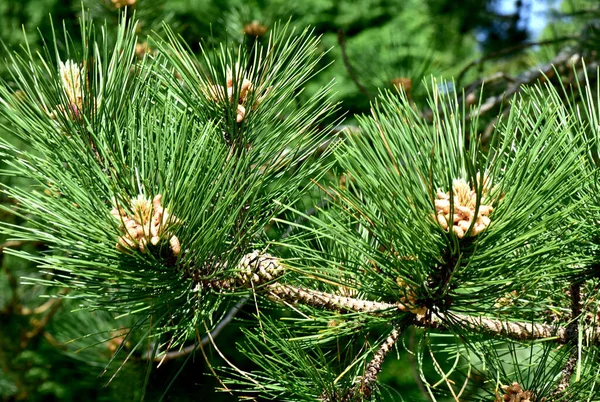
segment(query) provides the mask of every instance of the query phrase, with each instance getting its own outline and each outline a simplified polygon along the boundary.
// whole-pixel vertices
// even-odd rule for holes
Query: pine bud
[[[435,218],[442,228],[447,231],[451,229],[460,239],[466,236],[476,236],[487,228],[491,221],[489,217],[494,208],[490,205],[480,204],[475,217],[477,198],[477,192],[463,179],[453,180],[452,193],[452,200],[451,199],[450,192],[437,191],[437,198],[435,201],[435,207],[436,211]],[[481,181],[478,174],[478,179],[482,187],[481,192],[482,200],[489,193],[488,178],[484,176]],[[452,201],[453,209],[452,214],[450,208]]]
[[[243,33],[247,35],[252,36],[258,37],[262,36],[266,33],[267,29],[267,27],[259,23],[259,21],[255,20],[250,23],[245,25],[243,29]]]
[[[116,246],[119,250],[123,250],[138,248],[142,253],[146,253],[149,245],[156,246],[164,239],[168,239],[170,250],[174,256],[179,256],[181,249],[179,239],[168,231],[172,225],[180,222],[178,218],[170,214],[168,210],[161,205],[162,195],[158,193],[152,201],[141,195],[131,200],[131,209],[134,213],[130,216],[122,208],[115,207],[111,210],[111,214],[121,222],[121,229],[125,231],[125,235],[120,237]]]
[[[500,387],[505,394],[501,396],[496,394],[495,402],[534,402],[534,394],[530,391],[523,390],[520,384],[513,382],[512,385],[503,385]],[[542,402],[546,399],[544,398],[539,402]]]
[[[111,0],[112,3],[114,7],[118,9],[127,6],[133,6],[136,4],[136,0]]]
[[[208,85],[205,92],[208,98],[216,102],[222,102],[227,101],[236,104],[236,122],[241,123],[247,114],[249,109],[256,109],[269,92],[268,87],[261,96],[257,98],[253,104],[249,106],[248,101],[256,89],[254,85],[249,78],[241,73],[239,65],[237,63],[234,68],[227,67],[226,83],[225,87],[218,85]],[[238,81],[239,87],[234,89],[234,81]],[[239,92],[237,99],[234,95],[237,88]]]
[[[83,81],[85,78],[85,71],[83,67],[72,60],[68,60],[65,62],[60,61],[59,73],[63,90],[67,97],[70,105],[66,111],[63,105],[58,105],[56,110],[49,113],[49,116],[53,119],[57,118],[58,113],[63,114],[69,118],[80,119],[83,106],[84,97],[82,85]]]

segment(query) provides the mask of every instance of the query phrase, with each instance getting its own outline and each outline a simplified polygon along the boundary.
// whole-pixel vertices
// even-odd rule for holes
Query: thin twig
[[[506,91],[499,95],[488,98],[481,106],[472,113],[468,115],[469,120],[477,117],[503,104],[507,103],[510,98],[521,90],[521,86],[533,84],[545,76],[552,76],[556,68],[566,66],[571,62],[581,62],[581,57],[572,49],[567,48],[562,51],[550,62],[540,67],[528,71],[518,76],[515,80],[515,82],[510,85]]]
[[[25,333],[21,343],[21,348],[25,349],[30,341],[42,333],[50,321],[52,317],[56,314],[64,301],[64,298],[57,298],[52,300],[52,303],[48,309],[48,311],[40,321],[32,320],[33,329]]]
[[[9,248],[15,248],[20,247],[30,241],[27,240],[8,240],[1,244],[0,245],[0,253],[3,253],[4,249]]]
[[[346,68],[350,77],[357,87],[361,93],[370,99],[371,97],[369,93],[359,80],[350,62],[347,52],[346,45],[346,41],[345,34],[343,30],[338,30],[338,42],[340,46],[343,61]]]
[[[27,309],[22,306],[18,291],[19,283],[15,275],[4,265],[5,249],[14,248],[19,248],[31,241],[25,240],[8,240],[1,244],[0,245],[0,270],[4,271],[7,277],[9,286],[11,290],[11,299],[4,308],[0,310],[0,314],[4,314],[9,315],[14,313],[19,314],[23,314],[23,311]],[[42,244],[38,242],[33,242],[33,245]]]
[[[471,68],[486,61],[507,55],[514,52],[531,47],[549,45],[571,40],[576,40],[580,37],[577,35],[571,35],[569,36],[559,37],[557,38],[534,42],[526,42],[503,49],[486,55],[470,62],[462,68],[456,79],[457,85],[459,85],[467,71]]]
[[[234,318],[247,302],[248,297],[244,297],[233,307],[229,311],[210,333],[210,337],[208,334],[202,338],[198,344],[190,345],[180,350],[168,352],[166,354],[154,357],[154,362],[164,362],[186,356],[197,351],[202,347],[208,345],[211,341],[211,336],[214,340],[222,331]]]
[[[554,396],[559,396],[563,394],[567,389],[570,383],[571,378],[577,363],[578,354],[576,348],[570,355],[564,367],[561,372],[561,378],[555,390],[552,394]]]
[[[359,389],[361,395],[368,399],[370,399],[372,392],[377,380],[377,377],[382,368],[383,361],[389,352],[393,347],[399,338],[400,332],[396,326],[394,328],[390,335],[388,336],[379,349],[374,355],[371,361],[367,365],[360,383]]]

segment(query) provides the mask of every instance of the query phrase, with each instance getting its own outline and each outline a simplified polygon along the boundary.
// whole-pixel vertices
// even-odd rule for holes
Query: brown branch
[[[346,39],[345,34],[343,30],[338,30],[338,42],[340,46],[343,61],[346,68],[350,77],[357,87],[361,93],[370,99],[371,97],[369,93],[359,80],[351,64],[347,53],[346,44]]]
[[[27,243],[29,241],[25,240],[8,240],[1,244],[0,245],[0,253],[3,253],[4,249],[9,248],[15,248],[20,247]]]
[[[512,321],[504,320],[482,316],[473,316],[457,313],[439,314],[428,319],[422,318],[417,320],[416,325],[424,327],[447,330],[454,326],[459,325],[477,331],[483,332],[492,335],[499,335],[516,340],[539,340],[543,339],[552,340],[558,343],[563,344],[570,342],[574,335],[569,327],[559,327],[546,324]],[[588,342],[597,344],[600,343],[600,327],[597,326],[584,329],[584,337]]]
[[[560,396],[566,391],[569,386],[571,378],[577,363],[578,355],[576,348],[571,354],[568,359],[565,365],[561,372],[561,378],[555,390],[551,395],[554,396]]]
[[[582,63],[582,58],[576,49],[567,47],[560,52],[554,59],[540,66],[536,66],[515,77],[511,77],[501,73],[497,73],[487,78],[475,80],[474,82],[465,86],[464,95],[459,97],[459,101],[464,99],[468,105],[472,105],[478,97],[475,94],[483,85],[503,80],[508,83],[506,87],[501,93],[487,97],[480,106],[472,112],[465,116],[466,120],[474,119],[503,105],[507,105],[513,96],[521,92],[522,87],[533,85],[539,81],[552,80],[556,75],[556,71],[560,72]],[[598,63],[594,62],[585,66],[589,76],[595,75]],[[428,122],[432,122],[434,115],[433,110],[428,110],[422,113],[423,119]],[[561,83],[558,80],[554,84],[560,87]],[[437,112],[441,113],[442,109],[438,108]]]
[[[10,248],[16,248],[21,247],[29,241],[24,240],[8,240],[1,244],[0,245],[0,270],[4,271],[7,277],[9,286],[12,294],[9,302],[6,307],[1,310],[0,313],[5,314],[10,314],[14,312],[21,314],[23,310],[18,293],[19,282],[15,276],[4,264],[4,259],[5,255],[4,250]]]
[[[571,353],[564,367],[561,372],[561,378],[556,388],[551,395],[555,396],[560,396],[565,393],[565,392],[569,386],[571,378],[575,368],[579,354],[578,347],[574,347],[574,349]],[[570,287],[569,292],[571,304],[571,321],[568,326],[571,334],[576,334],[577,332],[578,320],[581,314],[581,282],[573,282]]]
[[[569,36],[559,37],[557,38],[534,42],[527,42],[512,46],[486,55],[478,59],[472,61],[463,67],[459,73],[456,80],[458,87],[462,79],[468,70],[473,67],[486,61],[507,55],[511,53],[531,47],[549,45],[563,42],[571,40],[577,40],[579,36],[577,35],[571,35]]]
[[[261,254],[255,251],[243,257],[240,263],[238,278],[228,286],[236,285],[248,288],[255,288],[257,292],[261,292],[274,301],[289,302],[296,304],[303,304],[318,308],[323,308],[334,311],[371,313],[376,314],[393,310],[406,313],[421,312],[425,308],[399,303],[391,303],[368,300],[334,294],[280,283],[275,281],[285,272],[285,267],[280,263],[279,259],[268,254]],[[438,313],[429,310],[426,314],[415,314],[414,325],[427,328],[447,330],[457,326],[492,335],[499,335],[516,340],[536,340],[545,339],[564,344],[570,342],[574,335],[572,326],[563,327],[539,323],[511,321],[483,316],[474,316],[458,313]],[[584,339],[591,343],[600,343],[600,327],[590,326],[583,331]]]
[[[570,62],[581,62],[581,57],[572,49],[567,48],[562,51],[550,62],[540,67],[528,71],[518,76],[512,84],[508,87],[506,91],[501,94],[486,99],[479,108],[467,116],[470,119],[477,117],[499,106],[507,103],[510,98],[520,91],[522,86],[534,84],[545,76],[553,76],[555,69],[561,67],[568,66]]]
[[[383,302],[378,302],[339,295],[285,284],[273,283],[266,286],[265,289],[269,298],[276,301],[284,301],[296,304],[303,304],[335,311],[364,312],[374,313],[392,309],[399,309],[402,311],[408,311],[408,308],[400,304],[394,304]]]
[[[63,298],[58,298],[54,299],[52,304],[49,308],[48,311],[41,320],[31,320],[33,328],[29,331],[25,333],[21,342],[21,348],[25,349],[30,341],[42,333],[43,333],[45,328],[49,323],[52,317],[54,316],[61,306],[64,300]]]
[[[372,360],[368,363],[361,380],[359,390],[361,395],[370,400],[373,389],[377,380],[378,375],[381,370],[384,359],[397,341],[400,334],[398,328],[394,328],[391,334],[388,336],[374,356]]]
[[[349,402],[366,401],[371,399],[374,388],[376,385],[377,377],[381,370],[384,359],[395,344],[399,338],[400,332],[398,328],[394,327],[391,333],[384,341],[365,368],[361,377],[356,378],[355,385],[343,392],[336,392],[332,395],[323,395],[318,399],[327,402]]]

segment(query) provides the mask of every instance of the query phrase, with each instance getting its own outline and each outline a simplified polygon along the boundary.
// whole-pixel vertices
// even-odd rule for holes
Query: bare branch
[[[532,47],[539,46],[550,45],[572,40],[577,40],[579,36],[577,35],[570,35],[541,41],[527,42],[521,43],[486,55],[478,59],[472,61],[463,67],[463,68],[459,73],[456,80],[458,86],[467,72],[471,68],[486,61],[504,56],[517,51]]]
[[[285,267],[281,264],[279,259],[268,254],[261,254],[255,251],[243,257],[240,264],[240,275],[232,283],[248,288],[256,286],[256,291],[264,294],[272,300],[279,302],[288,302],[336,311],[358,312],[378,314],[388,311],[394,311],[414,314],[414,325],[427,328],[446,330],[458,326],[493,335],[501,335],[508,338],[518,340],[532,340],[545,339],[564,344],[570,342],[573,338],[574,326],[558,326],[539,323],[512,321],[482,316],[474,316],[451,312],[444,313],[427,310],[421,306],[415,306],[399,303],[392,303],[368,300],[345,296],[278,283],[277,279],[285,272]],[[584,339],[590,343],[600,343],[600,327],[590,326],[583,331]]]
[[[297,304],[303,304],[335,311],[344,311],[365,312],[374,313],[392,309],[399,309],[407,312],[409,308],[399,304],[395,304],[366,300],[303,288],[293,286],[285,284],[273,283],[265,287],[268,297],[273,300],[278,301],[285,301]]]
[[[581,282],[573,282],[570,287],[569,292],[571,304],[571,321],[569,324],[569,329],[572,334],[577,334],[578,319],[581,314]],[[577,346],[571,353],[564,367],[561,372],[561,378],[556,388],[551,395],[560,396],[567,390],[579,356],[579,351]]]
[[[48,311],[41,320],[31,320],[33,328],[29,331],[25,333],[21,342],[21,348],[25,349],[30,341],[42,333],[43,333],[45,328],[49,323],[52,318],[60,308],[64,300],[63,298],[57,298],[53,299]]]

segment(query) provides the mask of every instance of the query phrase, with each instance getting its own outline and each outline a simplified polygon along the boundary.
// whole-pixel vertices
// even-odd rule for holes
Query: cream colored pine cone
[[[502,385],[501,388],[504,393],[505,394],[501,396],[497,394],[496,397],[495,402],[534,402],[534,396],[531,391],[527,391],[522,389],[521,385],[514,381],[510,386],[508,385]]]
[[[485,230],[489,225],[491,221],[489,216],[493,210],[492,205],[480,204],[476,217],[475,212],[477,200],[477,192],[463,179],[453,180],[452,193],[452,198],[449,192],[437,191],[435,203],[436,215],[436,220],[444,230],[451,230],[460,238],[467,236],[476,236]],[[488,188],[486,187],[487,177],[482,180],[483,187],[481,193],[483,199],[488,193]],[[451,212],[451,203],[453,209]]]
[[[126,233],[119,238],[117,245],[118,250],[125,250],[138,248],[142,253],[147,252],[147,248],[149,243],[155,246],[163,239],[168,239],[170,249],[175,257],[181,253],[181,246],[178,238],[170,233],[169,229],[174,223],[179,223],[179,219],[169,213],[167,209],[162,206],[162,194],[157,194],[152,201],[141,195],[131,200],[131,210],[134,212],[132,216],[128,215],[122,208],[115,207],[111,210],[111,214],[121,222],[121,229]]]
[[[216,102],[221,102],[226,101],[237,104],[236,117],[236,122],[241,123],[246,116],[249,108],[247,104],[250,97],[256,89],[254,85],[249,78],[241,74],[239,65],[237,63],[234,68],[227,67],[226,86],[216,85],[208,85],[205,91],[208,98]],[[269,88],[249,107],[254,110],[265,97],[269,93]],[[234,79],[241,79],[241,84],[239,87],[239,94],[236,100],[234,97],[235,93]]]

